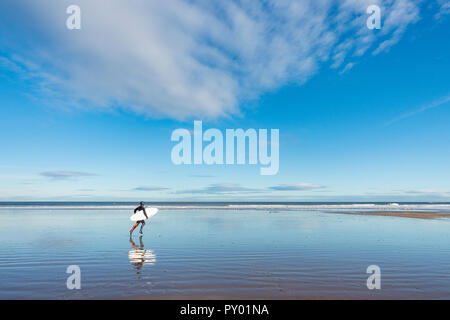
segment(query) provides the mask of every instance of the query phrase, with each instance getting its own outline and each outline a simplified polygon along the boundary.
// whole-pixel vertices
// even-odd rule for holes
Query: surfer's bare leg
[[[130,231],[130,236],[132,234],[134,230],[139,224],[139,222],[136,222],[136,223],[132,228]]]
[[[141,224],[140,233],[143,234],[143,231],[142,230],[145,224],[145,221],[141,221]]]

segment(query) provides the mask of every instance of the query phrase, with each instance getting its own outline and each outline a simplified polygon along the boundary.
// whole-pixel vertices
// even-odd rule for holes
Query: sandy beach
[[[398,214],[420,217],[431,213],[417,212],[339,212],[345,214],[330,214],[329,210],[179,209],[163,209],[145,226],[142,238],[136,231],[131,240],[128,231],[131,226],[129,209],[56,208],[35,209],[0,209],[0,299],[279,299],[450,299],[450,240],[448,233],[450,220],[440,218],[436,209],[434,219],[406,219]],[[81,274],[81,290],[68,290],[65,283],[70,275],[65,272],[70,265],[80,266]],[[381,290],[368,290],[366,283],[369,274],[365,272],[371,264],[381,268]]]

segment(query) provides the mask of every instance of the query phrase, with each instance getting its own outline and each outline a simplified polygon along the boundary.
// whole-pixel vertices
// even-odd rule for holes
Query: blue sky
[[[450,197],[450,129],[450,86],[449,1],[291,1],[265,2],[231,1],[213,4],[209,1],[174,1],[164,5],[151,1],[117,1],[110,5],[100,1],[7,1],[0,3],[0,149],[0,201],[45,200],[89,201],[104,200],[190,201],[194,200],[343,201],[448,201]],[[177,128],[193,129],[193,120],[202,120],[204,128],[280,129],[280,165],[278,175],[260,176],[259,165],[187,165],[175,166],[171,160],[171,132]],[[67,30],[65,8],[70,4],[79,4],[82,15],[82,30]],[[366,6],[377,3],[382,9],[381,30],[368,30]]]

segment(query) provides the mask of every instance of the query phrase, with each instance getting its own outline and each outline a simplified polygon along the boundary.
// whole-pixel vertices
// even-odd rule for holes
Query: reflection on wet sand
[[[450,219],[411,219],[386,216],[372,216],[328,214],[328,210],[312,211],[279,211],[270,214],[260,210],[168,210],[153,220],[154,232],[146,230],[145,241],[136,234],[130,242],[126,226],[129,211],[113,213],[108,210],[74,209],[60,210],[0,209],[0,300],[27,299],[291,299],[450,299]],[[72,264],[81,266],[82,290],[67,290],[66,281],[69,275],[64,272]],[[367,290],[367,267],[374,264],[381,268],[381,290]],[[28,222],[17,232],[18,216],[22,217]]]
[[[130,260],[130,263],[134,265],[138,271],[142,269],[143,265],[154,265],[156,262],[156,256],[153,251],[154,250],[146,250],[143,243],[142,236],[140,236],[139,239],[139,247],[135,244],[132,238],[130,238],[130,242],[134,250],[130,250],[128,255]]]

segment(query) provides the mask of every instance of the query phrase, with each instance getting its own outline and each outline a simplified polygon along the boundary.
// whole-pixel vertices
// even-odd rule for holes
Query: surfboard
[[[144,214],[143,210],[140,210],[135,213],[137,214],[133,214],[130,218],[131,221],[136,221],[145,220],[147,219]],[[153,207],[146,207],[145,210],[148,217],[149,218],[155,215],[158,211],[158,209]]]

